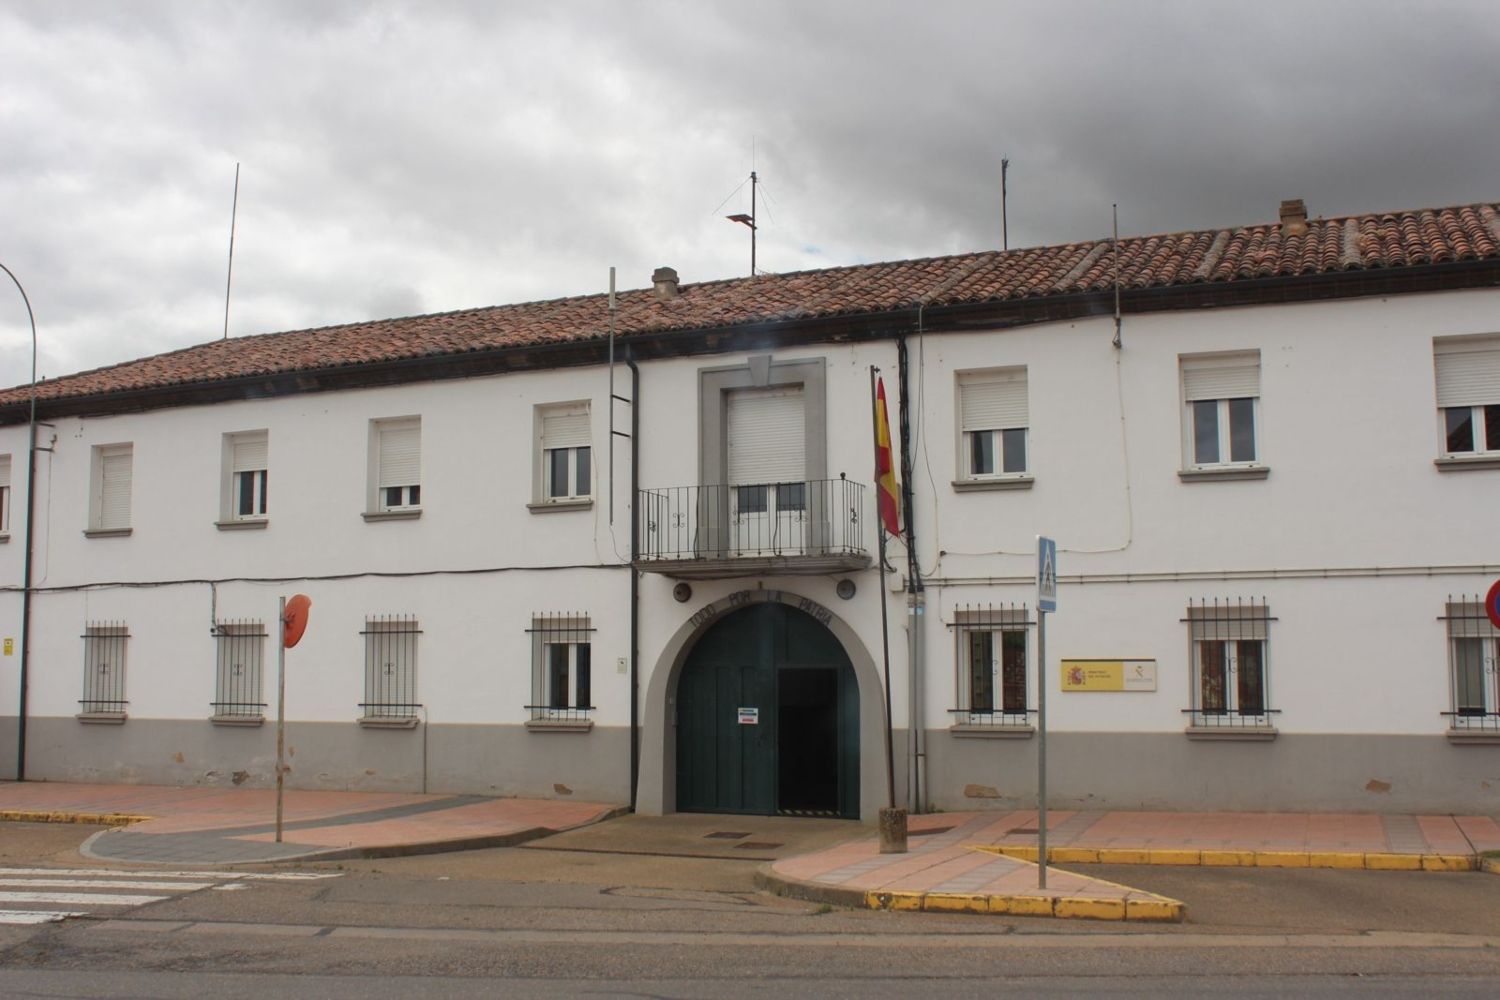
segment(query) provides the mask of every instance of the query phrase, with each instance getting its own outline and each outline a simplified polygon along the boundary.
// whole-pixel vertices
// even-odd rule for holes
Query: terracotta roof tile
[[[616,329],[621,337],[888,311],[926,305],[979,304],[1040,297],[1106,292],[1113,288],[1116,256],[1109,240],[880,263],[682,285],[678,298],[661,303],[650,288],[619,294]],[[606,296],[595,295],[221,340],[40,383],[39,400],[96,395],[487,350],[603,339],[608,328]],[[1139,289],[1459,262],[1500,257],[1500,211],[1489,203],[1309,221],[1302,235],[1286,235],[1278,223],[1120,239],[1117,258],[1122,288]],[[28,386],[0,391],[0,407],[28,400]]]

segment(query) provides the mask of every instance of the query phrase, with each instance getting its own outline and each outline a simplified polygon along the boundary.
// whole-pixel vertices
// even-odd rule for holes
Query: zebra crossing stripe
[[[188,892],[208,888],[214,884],[210,882],[185,882],[133,881],[113,879],[84,880],[74,879],[20,878],[0,878],[0,886],[24,888],[65,888],[94,889],[101,888]]]
[[[55,922],[59,922],[70,917],[81,917],[86,915],[82,912],[66,911],[34,911],[0,910],[0,925],[31,925]]]
[[[343,872],[281,872],[275,873],[223,871],[169,871],[149,870],[133,871],[104,868],[82,869],[28,868],[0,868],[0,877],[25,876],[56,877],[82,877],[164,879],[188,879],[222,881],[309,881],[341,877]]]
[[[0,903],[43,903],[77,905],[122,906],[142,904],[164,900],[170,897],[155,895],[119,895],[96,893],[20,892],[0,892]]]

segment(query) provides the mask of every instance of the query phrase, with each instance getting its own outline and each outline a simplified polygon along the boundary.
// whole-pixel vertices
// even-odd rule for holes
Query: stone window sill
[[[83,533],[85,537],[92,538],[115,537],[129,537],[132,533],[132,528],[127,527],[123,528],[105,528],[86,529]]]
[[[240,520],[216,521],[215,526],[219,531],[262,529],[266,528],[269,523],[268,518],[249,518]]]
[[[1500,469],[1500,455],[1482,455],[1459,457],[1445,457],[1434,460],[1435,467],[1441,472],[1458,472],[1463,471]]]
[[[362,518],[368,522],[404,520],[414,520],[420,518],[422,513],[420,509],[412,510],[388,511],[368,511],[361,514]]]
[[[1448,741],[1454,745],[1477,745],[1481,746],[1500,745],[1500,731],[1492,730],[1477,730],[1449,729],[1446,734]]]
[[[572,511],[589,509],[593,507],[593,498],[578,498],[572,499],[527,503],[528,510],[534,514],[561,511]]]
[[[1185,469],[1178,472],[1179,479],[1184,482],[1225,481],[1238,480],[1263,480],[1268,478],[1270,470],[1265,466],[1206,468]]]
[[[408,730],[416,728],[420,721],[417,716],[401,717],[385,717],[363,716],[356,721],[362,728],[379,729],[403,729]]]
[[[264,716],[242,716],[212,716],[208,719],[214,726],[233,727],[262,727],[265,721]]]
[[[950,483],[955,492],[966,492],[1031,489],[1034,483],[1034,477],[1030,475],[1014,475],[1007,477],[955,480]]]
[[[1221,727],[1201,727],[1189,726],[1185,731],[1187,738],[1195,741],[1216,742],[1267,742],[1275,740],[1279,731],[1273,727],[1241,727],[1237,728]]]
[[[956,738],[999,739],[1031,739],[1035,733],[1035,727],[1030,725],[1004,725],[988,726],[965,724],[957,724],[949,727],[950,734]]]
[[[562,733],[583,734],[589,732],[594,726],[593,721],[588,719],[578,720],[552,719],[534,719],[526,722],[525,727],[528,732],[537,733]]]
[[[121,725],[127,720],[127,714],[123,712],[79,712],[75,717],[80,723],[100,725]]]

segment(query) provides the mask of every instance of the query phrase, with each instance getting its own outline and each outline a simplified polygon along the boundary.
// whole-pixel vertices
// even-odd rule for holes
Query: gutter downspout
[[[630,712],[630,810],[636,811],[640,769],[639,672],[640,573],[638,569],[640,520],[637,509],[638,483],[640,374],[631,352],[626,354],[625,363],[632,373],[631,418],[631,497],[629,506],[631,518],[630,551]]]
[[[37,339],[34,313],[24,288],[14,274],[3,263],[0,267],[11,278],[21,295],[27,311],[32,337],[31,381],[28,419],[29,433],[26,521],[23,585],[22,634],[18,700],[18,742],[16,772],[16,781],[25,781],[28,712],[30,628],[32,597],[34,530],[33,526],[36,468],[37,437],[36,410],[37,399],[36,384]]]
[[[897,345],[900,394],[899,410],[902,502],[907,554],[909,709],[908,730],[910,779],[908,790],[909,812],[914,815],[925,812],[923,800],[926,762],[924,722],[925,716],[925,596],[916,547],[910,440],[909,389],[909,360],[905,334],[897,334]],[[923,306],[918,306],[917,329],[921,334]]]

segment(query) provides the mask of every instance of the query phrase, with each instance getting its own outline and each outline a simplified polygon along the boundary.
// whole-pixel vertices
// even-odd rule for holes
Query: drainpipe
[[[924,813],[923,793],[926,763],[924,721],[925,715],[925,634],[924,623],[925,597],[916,547],[910,438],[909,393],[909,360],[905,335],[897,335],[897,346],[900,393],[899,410],[902,502],[907,556],[909,713],[909,760],[910,778],[908,792],[909,811],[913,814]],[[921,331],[922,309],[919,305],[916,328]]]
[[[10,277],[20,293],[27,310],[32,338],[31,385],[28,422],[29,434],[26,521],[23,585],[22,636],[19,672],[18,715],[18,739],[16,781],[25,781],[29,687],[29,654],[31,633],[32,575],[34,537],[33,524],[36,470],[37,435],[36,412],[36,373],[37,339],[34,314],[24,288],[14,274],[3,263],[0,267]]]
[[[639,780],[640,746],[639,703],[639,671],[640,573],[637,568],[640,522],[637,506],[639,483],[638,467],[639,445],[639,407],[640,377],[639,370],[631,355],[627,354],[625,363],[632,373],[631,418],[631,472],[630,481],[631,497],[629,506],[631,517],[630,550],[630,739],[630,810],[636,811]]]

